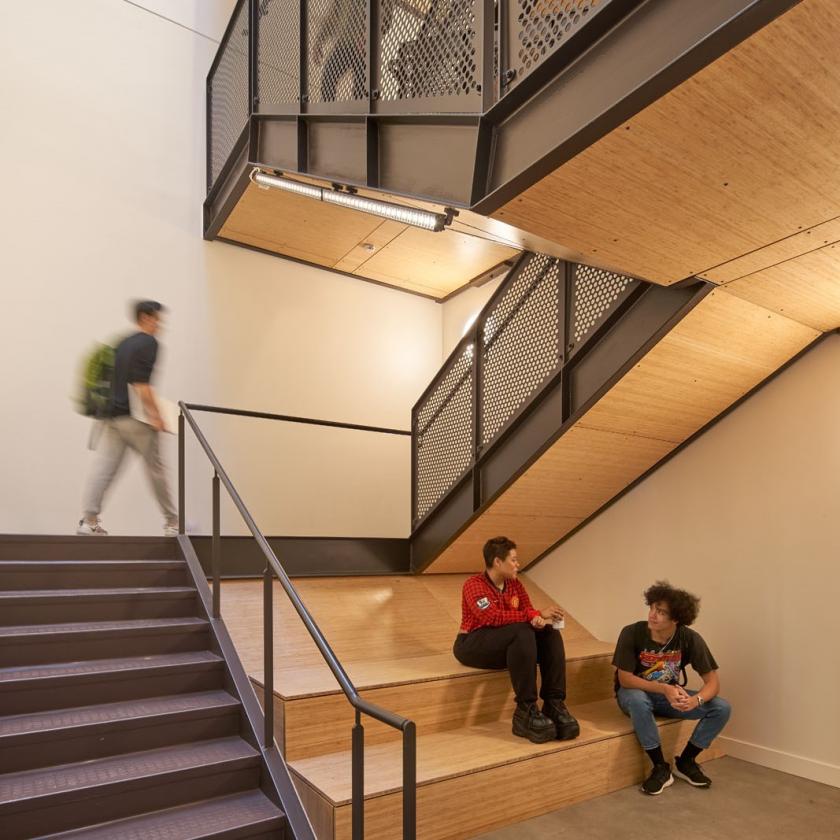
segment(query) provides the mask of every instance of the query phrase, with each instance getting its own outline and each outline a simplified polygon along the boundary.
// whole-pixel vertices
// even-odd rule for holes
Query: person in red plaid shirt
[[[517,704],[512,725],[513,734],[539,744],[557,738],[564,740],[579,736],[580,726],[565,706],[565,650],[560,632],[552,627],[552,622],[565,616],[557,606],[541,611],[535,609],[523,585],[517,578],[519,568],[515,543],[504,536],[488,540],[483,548],[485,571],[466,580],[462,592],[462,624],[453,649],[456,659],[466,666],[487,669],[509,669]],[[537,707],[536,667],[540,665],[542,712]]]

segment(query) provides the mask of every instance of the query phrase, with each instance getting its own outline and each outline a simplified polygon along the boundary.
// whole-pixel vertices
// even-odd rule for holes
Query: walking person
[[[172,500],[160,451],[159,437],[164,425],[151,381],[158,353],[157,335],[161,326],[161,316],[164,308],[159,302],[146,300],[136,303],[133,310],[138,330],[121,341],[116,348],[110,400],[102,419],[104,426],[98,445],[92,471],[87,482],[83,499],[83,515],[76,530],[79,535],[107,535],[99,519],[103,500],[122,464],[127,450],[132,449],[142,457],[155,496],[164,518],[164,536],[175,536],[178,532],[178,515]],[[129,398],[129,386],[133,387],[143,407],[146,423],[132,416]]]

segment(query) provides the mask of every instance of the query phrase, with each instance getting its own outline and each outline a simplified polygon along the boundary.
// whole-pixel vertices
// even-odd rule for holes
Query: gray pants
[[[94,465],[84,493],[83,508],[84,515],[93,519],[100,513],[103,500],[123,461],[128,448],[135,450],[143,458],[147,474],[159,505],[167,524],[174,524],[178,517],[172,501],[159,448],[159,433],[151,426],[127,415],[103,421],[103,430],[97,447]]]

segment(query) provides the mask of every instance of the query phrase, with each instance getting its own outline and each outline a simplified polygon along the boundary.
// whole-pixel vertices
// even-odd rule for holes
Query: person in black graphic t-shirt
[[[154,492],[164,517],[164,535],[173,536],[178,533],[178,516],[172,501],[164,466],[159,452],[159,432],[164,430],[151,382],[158,351],[157,335],[163,306],[155,301],[143,301],[136,304],[134,310],[138,331],[124,339],[117,347],[115,353],[111,401],[104,424],[104,430],[98,445],[96,460],[84,494],[83,516],[76,531],[80,535],[107,535],[99,520],[103,499],[122,463],[127,449],[131,448],[142,456]],[[147,422],[143,422],[131,416],[129,401],[129,385],[134,388],[143,405]]]
[[[674,773],[695,787],[710,787],[711,781],[698,766],[696,759],[702,750],[707,749],[728,721],[731,711],[729,703],[719,696],[718,666],[701,635],[690,628],[699,611],[699,598],[660,580],[643,593],[649,609],[648,619],[626,626],[619,635],[612,664],[616,667],[615,684],[617,702],[622,711],[631,718],[638,740],[653,764],[653,770],[642,786],[642,792],[656,796],[673,783],[671,768],[663,756],[655,715],[699,721],[682,753],[675,758]],[[698,692],[684,688],[687,664],[700,674],[704,684]]]

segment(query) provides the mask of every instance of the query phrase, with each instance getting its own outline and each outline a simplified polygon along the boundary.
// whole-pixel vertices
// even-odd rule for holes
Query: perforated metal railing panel
[[[569,334],[570,350],[580,345],[612,311],[621,296],[632,286],[637,286],[639,282],[630,277],[585,265],[576,265],[572,282],[570,324]]]
[[[380,18],[381,50],[380,97],[384,102],[432,97],[465,97],[478,94],[480,88],[480,77],[477,16],[479,0],[419,0],[415,3],[406,3],[401,0],[382,0]]]
[[[415,450],[416,476],[414,522],[423,517],[463,475],[473,462],[473,417],[474,399],[472,374],[474,347],[470,343],[452,360],[434,388],[427,396],[415,415],[413,441]]]
[[[249,118],[248,85],[248,62],[249,25],[248,2],[241,2],[229,38],[222,49],[219,61],[210,79],[209,102],[208,191],[212,187],[230,155]]]
[[[364,99],[368,96],[367,75],[367,0],[308,0],[308,100],[313,103],[342,102]]]
[[[295,103],[299,100],[300,52],[299,28],[300,24],[300,3],[296,0],[263,0],[258,6],[257,69],[256,92],[258,103],[256,111],[270,111],[271,105]]]
[[[582,28],[595,13],[608,4],[611,0],[508,0],[508,17],[509,45],[507,58],[509,70],[513,71],[511,86],[519,82],[577,31]]]
[[[491,442],[510,419],[561,368],[563,360],[563,297],[565,293],[565,262],[534,253],[524,261],[507,288],[486,316],[482,332],[481,403],[481,442],[483,446]]]

